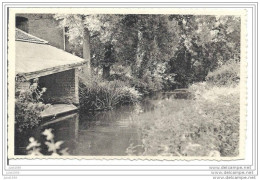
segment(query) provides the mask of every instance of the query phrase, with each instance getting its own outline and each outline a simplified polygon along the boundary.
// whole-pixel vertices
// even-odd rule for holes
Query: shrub
[[[31,129],[35,127],[39,124],[41,120],[40,116],[41,112],[49,106],[41,102],[41,98],[42,94],[46,91],[46,88],[40,89],[40,91],[37,87],[37,83],[35,82],[27,88],[20,89],[16,88],[15,97],[15,128],[17,132],[22,132],[28,129]]]
[[[152,93],[163,89],[163,79],[160,77],[156,76],[152,76],[150,72],[148,70],[148,72],[144,74],[144,76],[140,78],[129,76],[127,76],[123,74],[112,74],[109,79],[110,81],[119,80],[124,82],[127,86],[132,87],[144,95],[150,94]]]
[[[208,85],[207,83],[200,83],[195,85],[190,88],[193,93],[195,92],[196,100],[199,105],[199,111],[204,113],[208,119],[213,119],[215,122],[211,126],[215,128],[213,134],[214,136],[218,137],[217,140],[219,144],[219,150],[222,156],[233,156],[238,155],[239,137],[240,113],[240,92],[239,85],[230,87],[222,86],[221,87]]]
[[[130,87],[124,82],[119,80],[109,81],[103,80],[97,76],[93,76],[90,78],[80,79],[79,93],[80,99],[80,105],[81,109],[86,110],[106,110],[111,109],[116,106],[126,104],[130,104],[138,102],[141,96],[141,94],[136,90],[132,87]]]
[[[159,100],[156,102],[157,106],[153,112],[145,112],[140,114],[133,118],[141,125],[139,127],[142,131],[142,146],[144,150],[143,155],[190,156],[237,156],[239,148],[239,87],[227,88],[210,88],[203,84],[203,93],[208,95],[200,94],[196,94],[196,100],[185,100],[177,99]],[[132,152],[135,150],[127,148],[128,152]]]
[[[187,89],[192,95],[193,99],[185,100],[171,98],[164,100],[157,100],[155,110],[151,112],[147,112],[137,115],[133,118],[141,125],[139,127],[142,131],[142,146],[144,150],[143,155],[191,156],[237,156],[239,152],[240,100],[239,84],[230,86],[216,86],[207,82],[203,82],[194,84]],[[131,153],[135,151],[135,147],[130,146],[126,151]]]
[[[240,63],[233,60],[229,60],[231,61],[227,61],[226,63],[216,70],[212,72],[209,72],[207,76],[206,77],[206,81],[210,84],[216,85],[219,86],[227,85],[228,86],[236,85],[239,83],[240,77]]]

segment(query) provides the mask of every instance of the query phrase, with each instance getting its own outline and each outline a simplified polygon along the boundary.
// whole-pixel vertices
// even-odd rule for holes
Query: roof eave
[[[77,68],[82,66],[87,63],[86,62],[86,61],[78,63],[64,65],[60,66],[58,66],[50,68],[44,69],[37,71],[26,73],[17,73],[16,76],[21,77],[22,77],[26,80],[28,80],[44,76],[50,75],[52,74],[61,72],[66,71],[68,70]]]
[[[26,40],[17,38],[16,41],[26,42],[30,43],[41,44],[50,45],[46,40],[45,42],[30,40]]]

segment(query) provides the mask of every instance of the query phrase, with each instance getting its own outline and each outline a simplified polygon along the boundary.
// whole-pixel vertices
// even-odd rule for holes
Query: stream
[[[51,128],[53,133],[55,136],[55,141],[65,141],[60,148],[66,148],[67,146],[70,155],[93,156],[124,156],[128,155],[127,150],[129,147],[137,146],[142,144],[142,133],[141,128],[138,127],[138,123],[133,118],[140,113],[149,112],[153,111],[158,100],[162,101],[172,97],[171,95],[160,93],[156,93],[155,95],[144,98],[143,101],[136,105],[130,105],[124,106],[108,111],[104,111],[84,113],[76,113],[68,118],[61,121],[48,123],[35,130],[31,135],[37,140],[43,144],[44,144],[45,137],[40,133],[46,129]],[[25,147],[16,150],[16,154],[26,154]],[[141,147],[136,149],[135,155],[140,155],[144,151]],[[47,148],[42,148],[43,151],[47,152]],[[24,139],[24,141],[29,143],[28,139]]]

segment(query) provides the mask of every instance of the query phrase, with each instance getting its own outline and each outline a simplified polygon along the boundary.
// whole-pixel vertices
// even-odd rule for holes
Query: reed
[[[117,106],[127,104],[132,104],[137,102],[140,100],[141,94],[136,90],[132,87],[130,87],[125,83],[124,82],[119,80],[109,81],[103,80],[99,77],[93,77],[90,79],[80,79],[79,93],[80,99],[80,106],[81,110],[87,111],[92,110],[108,110],[112,109]]]

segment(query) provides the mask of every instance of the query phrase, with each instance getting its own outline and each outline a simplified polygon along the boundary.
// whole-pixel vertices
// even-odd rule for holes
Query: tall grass
[[[120,105],[126,104],[130,104],[138,102],[141,96],[139,92],[122,81],[118,80],[110,81],[103,80],[99,77],[97,76],[93,76],[90,78],[80,79],[79,93],[80,99],[80,106],[82,110],[108,110]]]
[[[239,82],[234,77],[237,70],[233,66],[227,65],[209,75],[208,81],[195,84],[189,87],[189,91],[193,94],[194,99],[183,100],[171,98],[167,100],[163,100],[156,102],[157,106],[153,112],[142,113],[133,118],[138,122],[143,133],[142,138],[143,138],[142,145],[144,151],[143,155],[156,155],[179,156],[226,156],[230,157],[239,155],[239,139],[240,111],[240,100]],[[225,78],[228,71],[230,75],[229,78]],[[224,73],[223,77],[220,72]],[[223,78],[219,79],[216,77],[221,77]]]
[[[139,127],[142,131],[142,145],[144,149],[144,155],[191,156],[237,156],[239,148],[239,88],[235,87],[231,88],[215,88],[217,87],[203,91],[205,94],[196,93],[196,99],[183,100],[171,98],[166,100],[159,100],[156,102],[157,106],[154,111],[139,114],[133,118],[139,125]]]
[[[222,66],[216,70],[212,72],[209,72],[206,78],[207,83],[212,85],[221,86],[228,86],[237,85],[240,79],[240,63],[233,60],[229,60],[231,61],[228,61]]]

